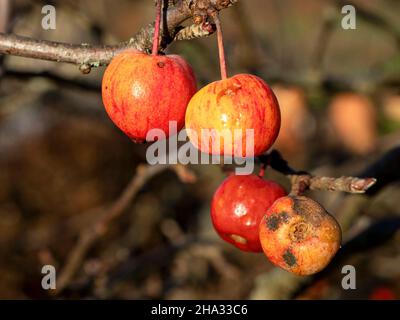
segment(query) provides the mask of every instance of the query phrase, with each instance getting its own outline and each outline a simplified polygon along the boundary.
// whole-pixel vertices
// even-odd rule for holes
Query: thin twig
[[[307,189],[314,190],[337,191],[352,193],[364,193],[378,181],[376,179],[368,177],[363,178],[349,177],[340,177],[338,178],[314,176],[304,171],[296,171],[288,165],[287,161],[282,158],[281,154],[274,149],[270,154],[263,155],[258,158],[262,166],[268,165],[275,170],[287,176],[291,180],[292,188],[291,193],[297,195],[304,193]]]
[[[294,175],[290,176],[292,184],[292,193],[298,195],[302,194],[308,189],[313,190],[336,191],[359,194],[357,193],[364,193],[371,187],[375,184],[377,180],[373,178],[365,178],[349,177],[345,176],[337,178],[329,177],[324,177],[308,175]]]
[[[11,9],[11,5],[10,0],[0,0],[0,33],[7,33],[9,28],[9,18]],[[3,65],[4,63],[4,57],[0,55],[0,77],[3,75],[4,71]]]
[[[4,34],[0,33],[0,53],[30,58],[61,62],[77,64],[89,64],[93,66],[99,66],[108,64],[109,62],[118,51],[129,48],[132,45],[110,46],[93,46],[85,44],[77,45],[50,41],[38,40],[12,34]]]
[[[73,88],[80,90],[84,90],[96,92],[101,92],[101,84],[91,81],[86,81],[79,78],[69,78],[50,71],[38,71],[40,72],[32,71],[24,71],[9,69],[5,69],[3,73],[3,78],[14,78],[20,80],[29,80],[36,77],[40,78],[44,78],[51,81],[60,86],[68,87]]]
[[[312,65],[311,64],[311,69],[318,74],[320,74],[324,59],[328,51],[327,50],[329,46],[331,38],[336,27],[337,15],[336,10],[331,7],[327,7],[326,12],[323,12],[323,22],[319,33],[317,39],[315,48],[310,60]]]

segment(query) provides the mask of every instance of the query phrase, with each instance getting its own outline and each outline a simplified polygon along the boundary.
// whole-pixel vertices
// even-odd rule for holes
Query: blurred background
[[[317,276],[300,278],[273,267],[263,254],[244,253],[219,239],[212,226],[209,214],[211,196],[225,176],[218,165],[190,166],[198,178],[194,184],[183,184],[173,172],[163,172],[150,180],[118,219],[110,223],[108,230],[86,253],[83,262],[65,289],[57,297],[41,288],[41,269],[44,264],[51,264],[61,271],[81,231],[94,224],[99,215],[99,210],[113,203],[121,194],[133,176],[138,165],[145,162],[146,145],[135,145],[112,125],[102,106],[100,85],[104,68],[95,69],[88,75],[81,75],[76,66],[8,56],[0,58],[0,299],[35,298],[210,299],[398,299],[400,295],[400,184],[398,179],[400,161],[376,166],[368,173],[386,171],[385,182],[366,195],[346,195],[334,192],[313,192],[312,197],[322,203],[340,222],[344,232],[344,247],[326,270]],[[245,72],[261,76],[273,87],[282,108],[282,131],[275,146],[295,168],[326,176],[359,175],[390,151],[399,159],[400,129],[400,2],[393,0],[353,1],[357,11],[357,30],[341,29],[341,8],[345,3],[333,0],[245,0],[222,12],[228,64],[230,74]],[[73,43],[114,44],[128,39],[143,26],[154,20],[154,0],[74,0],[52,1],[12,0],[10,16],[0,11],[0,31],[43,39]],[[167,52],[179,53],[190,62],[197,76],[199,87],[219,78],[218,56],[215,36],[204,39],[174,43]],[[41,28],[41,7],[46,4],[55,5],[57,12],[57,29],[46,31]],[[343,290],[341,268],[349,263],[357,269],[357,290]],[[268,176],[290,188],[284,176],[268,170]]]

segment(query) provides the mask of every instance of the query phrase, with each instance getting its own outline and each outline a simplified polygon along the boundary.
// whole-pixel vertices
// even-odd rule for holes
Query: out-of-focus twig
[[[316,43],[316,46],[311,57],[312,66],[311,64],[311,70],[316,73],[317,76],[320,76],[322,64],[326,55],[328,46],[330,41],[329,41],[336,27],[336,16],[337,18],[336,11],[332,7],[328,7],[324,13],[323,11],[323,21],[320,32],[319,32]]]
[[[380,190],[387,185],[395,181],[400,181],[400,172],[399,168],[400,160],[400,145],[386,152],[384,156],[370,166],[364,171],[359,175],[362,177],[373,176],[378,178],[377,184],[367,191],[368,196],[374,195]]]
[[[166,170],[173,170],[181,180],[186,183],[194,182],[196,178],[192,172],[180,165],[159,165],[157,166],[143,165],[138,167],[136,174],[132,178],[130,182],[119,198],[112,204],[110,208],[104,210],[97,221],[85,229],[81,231],[77,242],[67,258],[65,265],[58,278],[56,294],[61,293],[69,283],[81,265],[84,259],[86,254],[93,244],[106,233],[110,223],[121,215],[130,204],[137,194],[147,182],[160,173]]]
[[[29,80],[33,78],[44,78],[53,82],[61,86],[74,88],[84,90],[97,92],[101,92],[101,84],[93,83],[95,82],[84,81],[77,79],[72,79],[62,76],[50,71],[41,71],[37,72],[33,71],[26,71],[12,70],[5,68],[3,75],[3,77],[8,78],[15,78],[19,80]]]

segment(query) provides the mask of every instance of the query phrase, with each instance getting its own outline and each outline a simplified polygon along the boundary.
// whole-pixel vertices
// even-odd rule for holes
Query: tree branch
[[[297,195],[304,193],[307,189],[314,190],[337,191],[352,193],[364,193],[378,181],[376,179],[367,177],[363,178],[349,177],[340,177],[338,178],[314,176],[306,172],[301,171],[297,171],[291,168],[278,151],[274,150],[270,154],[263,155],[258,158],[261,163],[263,168],[268,165],[275,170],[284,174],[291,180],[292,188],[291,193]]]
[[[11,10],[11,5],[10,0],[0,0],[0,33],[6,33],[9,27],[9,18]],[[4,72],[3,68],[4,58],[3,56],[0,56],[0,77],[2,76]]]
[[[30,58],[77,64],[88,64],[95,66],[106,65],[119,50],[123,50],[124,46],[93,46],[84,44],[78,45],[74,45],[65,43],[31,39],[31,38],[10,34],[4,34],[0,33],[0,53]]]
[[[128,41],[114,46],[95,46],[87,44],[71,44],[33,39],[17,35],[0,33],[0,54],[7,54],[30,58],[69,63],[75,64],[83,66],[81,71],[85,73],[89,72],[91,67],[95,67],[107,65],[110,61],[118,52],[128,49],[135,49],[143,52],[150,53],[152,48],[152,42],[154,30],[154,23],[152,23],[142,29],[133,37]],[[215,31],[205,20],[196,19],[197,26],[190,29],[183,29],[179,27],[183,22],[198,13],[200,9],[212,7],[218,10],[222,10],[236,3],[239,0],[179,0],[171,7],[166,9],[164,14],[167,30],[164,30],[160,49],[165,49],[170,43],[176,39],[180,40],[191,39],[201,36],[207,36]]]

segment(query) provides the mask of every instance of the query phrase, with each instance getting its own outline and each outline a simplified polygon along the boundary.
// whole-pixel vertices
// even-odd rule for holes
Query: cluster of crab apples
[[[235,153],[236,145],[244,146],[250,142],[254,147],[252,156],[261,155],[271,147],[278,135],[281,121],[278,101],[269,86],[259,77],[248,74],[240,74],[229,78],[222,71],[222,80],[214,82],[197,91],[195,77],[191,67],[183,58],[177,55],[158,55],[159,25],[156,23],[153,51],[151,55],[128,49],[116,55],[107,68],[102,81],[102,91],[103,103],[110,118],[126,135],[136,142],[146,142],[147,133],[153,129],[161,129],[169,136],[169,122],[176,121],[179,130],[186,126],[191,143],[201,151],[233,156],[244,156]],[[323,207],[316,202],[306,197],[288,195],[280,185],[257,175],[231,175],[223,182],[214,195],[211,206],[211,217],[216,231],[223,239],[244,251],[257,252],[263,251],[272,263],[298,275],[308,275],[319,271],[327,265],[340,247],[341,237],[340,227],[334,218],[327,213]],[[250,137],[244,134],[234,137],[228,145],[219,143],[223,137],[218,134],[222,132],[240,130],[244,133],[249,128],[254,134]],[[203,129],[212,129],[215,135],[208,137],[208,141],[200,141]]]
[[[341,232],[339,224],[318,202],[304,196],[287,195],[285,189],[276,182],[264,179],[257,175],[242,176],[232,175],[221,184],[214,195],[211,206],[211,215],[214,226],[221,238],[232,244],[243,251],[256,252],[264,252],[271,262],[284,269],[298,275],[310,275],[320,271],[327,266],[340,247],[341,239]]]

